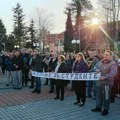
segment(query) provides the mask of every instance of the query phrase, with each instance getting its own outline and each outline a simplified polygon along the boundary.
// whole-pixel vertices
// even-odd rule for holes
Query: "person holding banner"
[[[94,68],[96,72],[101,72],[101,76],[99,80],[96,83],[96,108],[92,109],[91,109],[93,112],[103,112],[100,114],[104,116],[107,115],[108,115],[108,111],[110,107],[110,97],[111,89],[114,83],[114,79],[116,75],[117,71],[117,66],[113,59],[113,56],[111,51],[110,50],[106,50],[104,54],[104,55],[103,59],[99,62],[98,63],[95,67],[96,68]],[[103,111],[102,111],[102,107],[103,107]]]
[[[89,72],[93,72],[94,70],[95,65],[99,62],[99,61],[97,57],[95,57],[95,51],[93,50],[88,50],[89,57],[85,60],[87,61],[89,68]],[[96,81],[87,81],[87,98],[91,98],[96,99]],[[93,91],[93,97],[92,94],[92,89]]]
[[[60,80],[58,79],[54,82],[56,82],[56,97],[53,99],[60,99],[62,102],[64,99],[64,87],[66,83],[66,80]],[[59,55],[58,59],[58,63],[55,69],[55,73],[66,73],[67,71],[66,67],[67,68],[65,61],[65,57],[63,55]],[[61,97],[60,95],[61,93]]]
[[[49,68],[49,72],[54,72],[57,65],[58,60],[57,55],[57,53],[56,52],[52,52],[51,56],[52,55],[51,59],[50,57],[49,66],[48,70]],[[48,79],[50,80],[50,88],[49,93],[54,93],[55,79],[52,78]]]
[[[40,52],[39,48],[37,48],[34,50],[35,54],[34,65],[34,71],[39,72],[43,72],[43,66],[42,62],[43,60],[41,54],[40,56]],[[41,78],[39,77],[35,77],[36,84],[36,88],[31,92],[34,93],[40,94],[41,92]]]
[[[76,96],[77,102],[73,103],[76,104],[80,103],[79,107],[80,106],[84,106],[85,105],[86,97],[86,81],[84,80],[80,81],[74,81],[74,88]],[[76,59],[73,65],[73,73],[87,73],[88,71],[88,65],[85,59],[83,54],[82,53],[78,53],[76,56]]]

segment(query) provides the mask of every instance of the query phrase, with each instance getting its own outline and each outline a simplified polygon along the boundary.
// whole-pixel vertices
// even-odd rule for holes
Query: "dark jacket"
[[[19,54],[19,57],[16,57],[16,55],[13,59],[14,70],[16,71],[24,69],[23,68],[23,60],[21,56]],[[18,68],[15,67],[18,66]]]
[[[43,71],[43,67],[42,60],[43,62],[42,56],[38,55],[37,55],[34,60],[34,71],[41,72]]]
[[[69,74],[70,73],[72,72],[72,68],[74,61],[74,59],[70,59],[65,61],[67,62],[66,63]]]
[[[85,61],[81,61],[81,62],[76,61],[75,63],[74,61],[73,68],[73,73],[87,73],[89,69],[88,66],[88,65]],[[82,81],[73,81],[74,86],[74,90],[80,93],[84,93],[85,95],[86,89],[86,81],[84,80]]]
[[[58,60],[57,57],[54,61],[53,58],[51,58],[49,63],[50,71],[50,72],[54,71],[57,65]]]
[[[26,52],[25,54],[21,54],[21,56],[23,60],[23,72],[29,71],[30,66],[29,65],[29,61],[30,59],[28,54]]]
[[[14,71],[13,60],[12,58],[8,57],[5,59],[5,64],[7,72],[8,71]]]
[[[56,73],[67,73],[68,69],[67,71],[66,63],[64,62],[63,61],[58,69],[58,72]],[[60,79],[56,80],[56,85],[64,85],[62,86],[66,85],[66,80],[58,80]]]

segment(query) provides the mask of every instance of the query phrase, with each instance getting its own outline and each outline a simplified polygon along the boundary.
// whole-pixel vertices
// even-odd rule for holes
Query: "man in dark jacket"
[[[13,81],[14,83],[14,89],[21,89],[22,87],[22,72],[23,64],[23,60],[21,56],[20,57],[20,53],[17,49],[14,54],[15,56],[13,59],[14,73]]]
[[[24,82],[26,87],[27,87],[28,77],[30,67],[29,66],[29,56],[27,52],[26,54],[26,48],[22,48],[21,52],[21,56],[23,60],[24,65],[23,63],[22,76],[22,86],[24,86]]]
[[[36,56],[34,60],[34,71],[39,72],[43,72],[43,67],[42,62],[43,60],[41,54],[40,56],[40,51],[37,47],[34,51],[35,52],[35,56]],[[39,94],[41,93],[41,81],[40,77],[35,77],[36,83],[36,87],[32,92],[32,93],[36,93],[36,91],[38,95]]]
[[[50,72],[54,72],[57,65],[58,59],[57,60],[57,55],[58,54],[54,53],[51,58],[49,64],[49,68]],[[51,77],[50,82],[50,89],[49,93],[53,93],[54,91],[55,79],[52,79]]]
[[[13,54],[12,53],[8,53],[8,57],[5,59],[5,63],[7,76],[7,82],[6,86],[9,86],[11,82],[13,85],[13,75],[14,71],[13,60]]]

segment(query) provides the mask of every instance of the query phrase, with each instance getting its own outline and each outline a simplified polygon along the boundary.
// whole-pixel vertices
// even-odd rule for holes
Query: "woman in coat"
[[[56,80],[56,97],[53,99],[60,99],[62,102],[64,99],[64,87],[66,83],[66,81],[64,80]],[[58,73],[66,73],[67,71],[66,67],[65,58],[63,55],[59,55],[58,59],[58,63],[55,69],[55,72]]]
[[[80,106],[83,106],[85,104],[86,98],[86,81],[84,80],[80,81],[74,81],[74,91],[75,89],[76,98],[77,102],[73,103],[76,104],[80,103],[79,107]],[[76,56],[76,59],[73,65],[73,73],[84,73],[88,72],[88,67],[87,62],[86,62],[83,54],[82,53],[78,53]]]

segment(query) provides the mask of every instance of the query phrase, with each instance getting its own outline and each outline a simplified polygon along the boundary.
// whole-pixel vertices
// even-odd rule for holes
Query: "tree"
[[[64,35],[64,51],[66,52],[70,52],[74,51],[72,43],[71,43],[74,37],[74,32],[71,18],[71,9],[67,9],[66,13],[67,15],[66,28]]]
[[[14,49],[14,45],[15,39],[13,34],[9,34],[6,42],[6,50],[11,51],[15,50]]]
[[[37,8],[35,12],[34,20],[35,22],[35,26],[37,30],[37,37],[40,49],[42,50],[43,48],[43,54],[44,52],[44,47],[46,40],[45,42],[45,38],[50,32],[53,27],[52,21],[54,20],[50,19],[53,17],[51,15],[47,14],[47,11],[43,9],[39,9]]]
[[[93,10],[93,7],[90,1],[88,0],[72,0],[71,4],[70,2],[71,6],[72,13],[76,14],[75,24],[74,29],[74,35],[75,39],[80,39],[80,47],[81,45],[80,50],[82,51],[83,50],[85,46],[83,45],[85,45],[84,41],[85,42],[83,39],[84,35],[83,37],[84,34],[83,29],[82,31],[84,20],[84,16],[82,16],[82,11],[85,10]]]
[[[25,15],[23,13],[23,9],[22,9],[20,4],[18,2],[15,8],[13,8],[14,15],[13,13],[14,23],[14,28],[13,33],[15,37],[15,44],[17,44],[21,46],[22,46],[22,45],[24,41],[25,31],[24,23],[23,20],[24,22],[24,17]]]
[[[29,29],[28,27],[29,38],[30,42],[29,40],[26,44],[26,47],[29,47],[27,48],[31,47],[32,48],[34,43],[38,42],[36,40],[36,32],[34,24],[34,20],[32,19],[31,18]]]
[[[5,50],[5,45],[7,40],[6,29],[1,19],[0,20],[0,51],[3,50]]]
[[[112,39],[109,39],[110,43],[110,49],[115,52],[119,52],[114,50],[117,50],[116,45],[114,45],[119,43],[119,36],[118,34],[120,29],[119,26],[119,22],[120,6],[120,0],[99,0],[99,6],[101,6],[99,10],[103,12],[102,13],[100,12],[98,13],[103,15],[104,22],[105,21],[107,23],[107,27],[106,31],[110,37]]]

